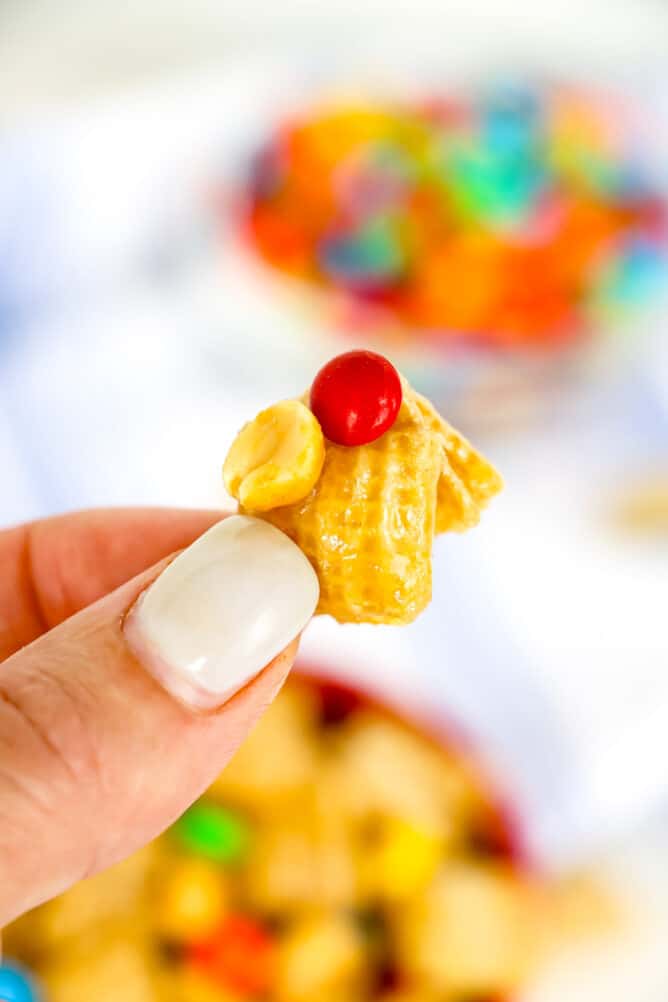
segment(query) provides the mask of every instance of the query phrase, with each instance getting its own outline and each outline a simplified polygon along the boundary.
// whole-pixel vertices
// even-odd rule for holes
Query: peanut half
[[[301,401],[287,399],[260,412],[255,419],[243,427],[232,444],[223,467],[223,475],[226,489],[246,510],[261,512],[296,503],[307,495],[315,485],[321,473],[325,455],[324,437],[317,419]]]

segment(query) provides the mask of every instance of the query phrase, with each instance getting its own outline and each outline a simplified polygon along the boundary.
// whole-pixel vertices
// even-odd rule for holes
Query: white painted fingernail
[[[298,635],[313,614],[320,594],[316,574],[304,554],[286,535],[265,521],[245,516],[233,516],[218,523],[178,556],[140,597],[125,621],[125,636],[135,655],[168,691],[188,705],[201,710],[220,706],[255,676]]]

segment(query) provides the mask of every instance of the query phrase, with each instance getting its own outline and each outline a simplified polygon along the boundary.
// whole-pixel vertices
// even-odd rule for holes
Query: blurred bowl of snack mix
[[[247,282],[246,315],[256,317],[252,346],[312,365],[341,348],[363,344],[390,354],[411,380],[467,423],[508,424],[550,406],[565,390],[587,386],[622,370],[646,328],[656,326],[667,275],[668,211],[661,180],[663,158],[651,121],[623,94],[574,83],[496,83],[481,87],[395,88],[344,96],[330,88],[323,97],[285,103],[250,150],[233,199],[232,248],[223,265],[222,286],[239,291]]]
[[[21,919],[5,932],[6,954],[39,985],[44,1002],[112,1001],[120,993],[135,1001],[232,1002],[259,998],[287,1002],[379,1000],[403,1002],[445,998],[505,999],[522,987],[564,934],[565,888],[542,876],[526,857],[514,822],[459,735],[418,725],[347,684],[310,673],[293,677],[225,772],[164,836],[119,866],[87,881]],[[602,896],[591,914],[608,915]]]

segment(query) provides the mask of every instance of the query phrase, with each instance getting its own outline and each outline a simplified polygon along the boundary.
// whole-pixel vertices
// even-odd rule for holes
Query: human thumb
[[[172,560],[165,561],[70,618],[6,660],[0,674],[0,927],[21,913],[134,851],[169,825],[213,780],[281,687],[295,656],[298,636],[318,604],[318,585],[314,571],[299,549],[272,525],[250,517],[234,516],[220,522]]]

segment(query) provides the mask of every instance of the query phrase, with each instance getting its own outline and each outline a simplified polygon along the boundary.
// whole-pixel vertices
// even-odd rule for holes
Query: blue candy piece
[[[0,1002],[40,1002],[36,987],[28,975],[27,971],[15,963],[6,963],[0,966]]]
[[[657,247],[647,241],[637,240],[632,242],[621,259],[615,274],[612,292],[612,298],[622,303],[641,302],[650,297],[665,280],[665,263]]]
[[[528,154],[536,144],[539,134],[539,108],[535,96],[520,88],[503,87],[489,97],[482,110],[482,137],[484,146],[495,156],[520,156]]]
[[[319,256],[323,269],[335,279],[351,285],[363,286],[384,284],[396,280],[401,274],[405,264],[404,255],[399,241],[391,223],[382,219],[375,219],[362,229],[349,234],[333,236],[325,240],[320,248]]]
[[[600,271],[593,279],[589,300],[594,309],[602,309],[604,313],[612,310],[618,315],[623,315],[626,310],[643,304],[656,294],[666,292],[668,273],[667,262],[659,247],[649,240],[637,237],[619,246],[615,255]]]
[[[452,152],[445,167],[444,179],[450,191],[454,204],[465,216],[494,225],[519,224],[533,209],[535,201],[545,185],[545,177],[537,163],[530,157],[503,158],[489,155],[480,150],[463,148]]]

